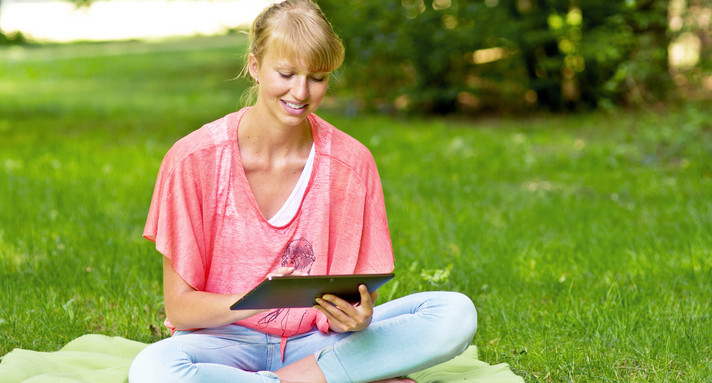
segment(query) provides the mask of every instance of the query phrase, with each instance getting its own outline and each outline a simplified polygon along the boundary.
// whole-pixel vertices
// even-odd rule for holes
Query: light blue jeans
[[[471,300],[463,294],[452,292],[425,292],[410,295],[375,307],[371,325],[362,332],[325,334],[316,330],[288,338],[283,362],[280,353],[280,338],[237,325],[233,325],[190,332],[178,331],[174,336],[148,346],[135,359],[129,372],[129,383],[149,382],[153,383],[164,382],[280,382],[272,372],[313,354],[329,383],[354,382],[366,382],[406,375],[446,361],[460,354],[471,344],[477,325],[477,313]]]

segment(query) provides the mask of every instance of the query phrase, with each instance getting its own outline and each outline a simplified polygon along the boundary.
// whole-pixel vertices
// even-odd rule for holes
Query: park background
[[[482,361],[506,364],[527,381],[709,381],[712,374],[712,110],[712,45],[711,32],[712,4],[707,0],[632,0],[614,1],[568,0],[386,0],[345,2],[319,1],[347,45],[346,65],[336,74],[319,114],[371,148],[381,171],[399,277],[381,292],[381,301],[422,290],[447,289],[467,293],[479,308],[479,329],[475,339]],[[0,205],[0,356],[17,347],[51,352],[84,333],[99,333],[148,342],[164,338],[160,255],[140,236],[160,160],[174,141],[203,124],[239,108],[246,81],[237,79],[245,49],[244,22],[254,17],[255,8],[229,8],[245,1],[133,1],[61,2],[4,0],[0,5]],[[33,6],[24,30],[12,13]],[[103,12],[109,15],[99,23],[86,21]],[[127,34],[104,34],[110,25]],[[189,18],[177,11],[190,8]]]

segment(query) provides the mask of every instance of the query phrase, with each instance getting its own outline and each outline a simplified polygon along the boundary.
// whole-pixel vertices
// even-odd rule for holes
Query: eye
[[[327,77],[317,76],[311,76],[312,81],[317,82],[323,82],[326,78]]]
[[[288,79],[292,77],[294,75],[291,73],[285,73],[279,72],[280,77],[285,78],[283,79]]]

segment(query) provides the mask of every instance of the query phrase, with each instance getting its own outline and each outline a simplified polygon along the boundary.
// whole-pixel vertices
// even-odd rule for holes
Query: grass
[[[420,290],[449,289],[469,294],[479,309],[479,329],[475,339],[482,359],[492,364],[505,362],[528,382],[609,381],[709,381],[712,374],[712,128],[710,108],[690,105],[661,112],[626,112],[525,118],[448,119],[404,119],[370,115],[350,116],[336,108],[324,108],[320,114],[367,145],[373,151],[382,176],[397,263],[398,279],[385,287],[381,294],[386,300]],[[0,303],[0,356],[15,348],[54,350],[84,333],[101,333],[150,342],[167,335],[162,326],[161,258],[141,234],[158,166],[172,142],[203,124],[237,109],[244,82],[231,80],[239,71],[243,40],[235,36],[148,44],[135,42],[0,49]]]

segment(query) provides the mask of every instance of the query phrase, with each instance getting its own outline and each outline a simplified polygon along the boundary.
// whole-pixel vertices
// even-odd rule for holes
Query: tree
[[[602,1],[598,0],[392,0],[349,2],[322,0],[320,5],[340,31],[347,47],[345,79],[360,103],[366,107],[418,111],[429,113],[448,113],[454,111],[519,110],[531,108],[545,108],[555,111],[594,108],[604,104],[634,104],[649,103],[665,98],[671,84],[667,62],[667,48],[670,41],[667,32],[667,0]]]
[[[17,44],[26,43],[26,40],[23,34],[19,32],[16,32],[10,35],[4,33],[0,25],[0,45],[13,44]],[[0,12],[2,8],[2,1],[0,0]]]

